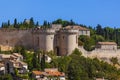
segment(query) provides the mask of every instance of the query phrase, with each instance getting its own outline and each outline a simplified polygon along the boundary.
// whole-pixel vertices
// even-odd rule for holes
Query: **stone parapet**
[[[74,29],[62,29],[58,32],[63,33],[74,34],[78,34],[78,30]]]
[[[32,29],[21,29],[9,28],[0,28],[0,31],[4,32],[8,32],[19,31],[32,31]]]
[[[36,29],[32,31],[34,34],[55,34],[55,30],[53,29]]]

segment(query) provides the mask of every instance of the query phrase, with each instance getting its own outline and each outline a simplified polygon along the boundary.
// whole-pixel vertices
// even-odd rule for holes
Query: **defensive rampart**
[[[20,46],[22,45],[28,48],[32,48],[32,44],[31,44],[33,40],[32,39],[32,35],[31,31],[33,30],[28,29],[24,30],[14,29],[0,29],[0,44],[1,50],[8,50],[13,48],[11,47]]]

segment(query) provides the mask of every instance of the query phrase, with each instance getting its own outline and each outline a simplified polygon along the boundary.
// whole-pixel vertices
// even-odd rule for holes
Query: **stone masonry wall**
[[[70,55],[75,48],[78,48],[78,42],[77,40],[78,30],[63,30],[65,29],[57,31],[56,31],[53,29],[30,29],[26,30],[10,29],[0,29],[0,46],[2,51],[10,50],[16,46],[21,46],[21,45],[29,49],[30,48],[34,49],[35,50],[40,50],[51,51],[51,50],[55,51],[58,55],[62,56],[66,55]]]
[[[0,44],[1,50],[5,51],[6,50],[12,49],[14,46],[18,46],[22,45],[28,48],[32,48],[32,44],[33,46],[32,41],[32,35],[31,30],[24,30],[10,29],[0,29]]]

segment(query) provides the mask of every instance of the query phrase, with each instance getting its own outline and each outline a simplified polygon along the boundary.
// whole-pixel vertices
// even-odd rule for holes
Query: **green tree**
[[[88,75],[88,73],[86,72],[87,68],[86,70],[87,66],[85,65],[88,65],[84,62],[87,62],[85,58],[82,56],[81,57],[81,52],[79,50],[75,49],[71,55],[70,54],[71,60],[69,63],[67,70],[68,80],[89,80]]]
[[[10,75],[12,74],[6,74],[1,76],[0,75],[0,80],[13,80],[12,76]]]
[[[109,60],[114,64],[112,65],[118,64],[118,60],[117,57],[113,57]]]
[[[39,26],[39,22],[37,21],[35,25],[37,28]]]
[[[120,46],[120,29],[116,29],[116,41],[119,46]]]
[[[100,35],[94,35],[90,37],[95,40],[95,43],[100,42],[101,42],[105,41],[104,37]]]
[[[37,57],[37,53],[34,53],[33,56],[32,60],[33,68],[37,68],[38,61]]]
[[[68,21],[60,19],[58,19],[54,21],[53,20],[52,24],[60,24],[64,27],[70,25],[75,25],[75,24],[72,20]]]
[[[25,47],[22,47],[20,51],[21,54],[25,59],[27,55],[26,56],[26,51]]]
[[[10,20],[8,20],[8,27],[10,27]]]
[[[88,27],[90,31],[90,36],[91,36],[96,34],[96,30],[91,26]]]
[[[81,75],[82,74],[82,70],[80,66],[78,61],[77,60],[73,60],[69,63],[68,68],[68,80],[81,80],[80,74]],[[76,64],[77,64],[77,65],[76,66]]]
[[[30,19],[29,26],[29,28],[34,28],[35,26],[34,21],[32,16]]]
[[[3,23],[2,24],[2,28],[8,28],[8,24],[5,22]]]
[[[82,35],[78,37],[80,38],[78,40],[83,42],[84,49],[88,50],[89,51],[93,50],[94,48],[95,43],[94,39],[89,37],[89,36]]]
[[[69,24],[71,25],[75,25],[75,22],[71,19]]]
[[[48,28],[48,22],[45,20],[43,23],[43,28]]]
[[[80,49],[75,48],[75,50],[71,53],[79,56],[83,55],[82,54],[79,50]]]
[[[105,33],[104,31],[105,35],[104,33],[105,36],[105,39],[109,41],[112,40],[114,40],[114,29],[109,27],[105,27],[104,29]]]
[[[18,25],[16,17],[14,20],[14,28],[18,28]]]
[[[101,35],[103,35],[104,30],[103,30],[101,25],[99,23],[96,27],[96,34]]]
[[[41,59],[41,70],[44,71],[45,67],[45,53],[44,51]]]
[[[15,49],[14,47],[13,52],[18,53],[20,53],[22,48],[21,46],[15,46]]]

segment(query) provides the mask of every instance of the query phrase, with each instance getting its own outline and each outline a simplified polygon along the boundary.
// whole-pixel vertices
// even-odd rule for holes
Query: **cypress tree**
[[[35,53],[34,52],[32,61],[33,65],[33,68],[37,68],[37,54]]]
[[[38,27],[39,25],[39,23],[38,20],[35,26]]]
[[[44,71],[45,67],[45,53],[44,51],[41,59],[41,70]]]
[[[17,23],[17,19],[15,17],[14,22],[14,28],[18,28]]]
[[[34,21],[32,17],[30,19],[29,28],[34,28]]]
[[[8,28],[10,25],[10,20],[8,20]]]

